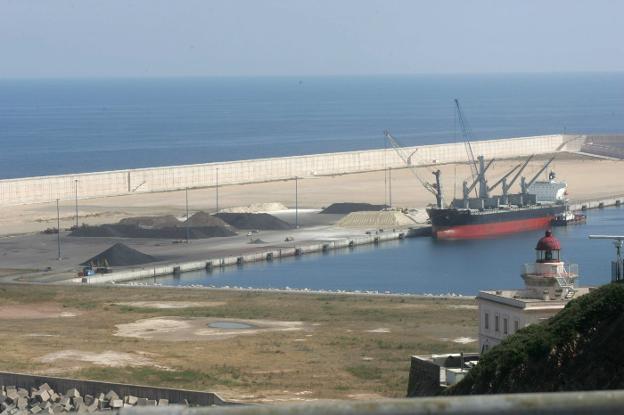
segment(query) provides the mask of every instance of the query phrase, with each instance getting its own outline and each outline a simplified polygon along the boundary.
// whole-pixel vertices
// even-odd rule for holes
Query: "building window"
[[[500,328],[499,330],[499,317],[497,314],[495,317],[495,332],[499,332]]]
[[[486,312],[484,315],[484,326],[485,330],[489,330],[489,313]]]
[[[519,327],[519,323],[518,320],[515,320],[514,323],[514,331],[518,331]]]
[[[503,332],[505,335],[508,334],[508,320],[509,319],[505,318],[503,320]]]

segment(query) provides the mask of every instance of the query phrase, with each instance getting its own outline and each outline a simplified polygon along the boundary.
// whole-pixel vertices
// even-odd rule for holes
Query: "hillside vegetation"
[[[544,323],[530,326],[521,330],[484,355],[478,365],[459,383],[444,393],[456,395],[473,394],[566,391],[583,390],[624,389],[624,284],[609,284],[571,302],[558,314]]]

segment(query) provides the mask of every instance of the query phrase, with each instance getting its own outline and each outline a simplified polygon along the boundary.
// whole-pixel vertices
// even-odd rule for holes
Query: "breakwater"
[[[406,163],[391,149],[371,150],[259,159],[165,167],[122,170],[114,171],[0,180],[0,207],[36,203],[48,203],[57,200],[69,200],[143,193],[181,190],[187,188],[196,188],[291,179],[362,172],[404,167]],[[587,136],[557,134],[540,136],[477,141],[472,142],[473,151],[489,158],[508,158],[565,151],[579,151],[587,139]],[[407,147],[404,152],[411,156],[411,163],[430,165],[466,161],[466,150],[463,142]]]

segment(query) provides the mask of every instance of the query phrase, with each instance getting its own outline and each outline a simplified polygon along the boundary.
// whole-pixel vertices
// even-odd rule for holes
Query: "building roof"
[[[544,251],[560,250],[561,249],[559,240],[553,236],[551,231],[547,230],[544,237],[539,240],[535,249],[537,250]]]

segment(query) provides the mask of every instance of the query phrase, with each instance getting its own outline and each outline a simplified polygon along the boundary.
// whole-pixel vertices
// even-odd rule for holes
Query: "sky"
[[[129,0],[0,0],[0,78],[247,76],[305,76],[468,73],[624,71],[624,1],[614,0],[575,1],[571,0],[432,0],[426,1],[408,0]]]

